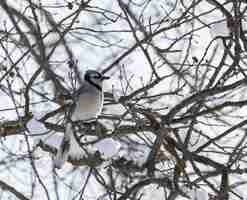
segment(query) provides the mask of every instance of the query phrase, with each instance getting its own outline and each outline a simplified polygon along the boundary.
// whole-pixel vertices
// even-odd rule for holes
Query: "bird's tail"
[[[67,161],[69,154],[71,143],[71,134],[74,134],[72,133],[71,132],[71,123],[67,124],[64,137],[60,146],[56,155],[54,159],[54,167],[60,169],[65,162]]]

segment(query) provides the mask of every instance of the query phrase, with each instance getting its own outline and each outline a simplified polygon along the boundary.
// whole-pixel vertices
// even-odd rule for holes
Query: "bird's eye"
[[[91,78],[96,79],[100,79],[101,77],[101,75],[97,74],[93,74],[92,73]]]
[[[96,75],[93,75],[92,78],[96,79],[100,79],[100,76]]]

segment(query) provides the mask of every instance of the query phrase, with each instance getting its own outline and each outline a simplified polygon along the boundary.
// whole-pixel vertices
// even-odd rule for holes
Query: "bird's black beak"
[[[102,75],[101,80],[107,80],[111,78],[108,76],[103,76]]]

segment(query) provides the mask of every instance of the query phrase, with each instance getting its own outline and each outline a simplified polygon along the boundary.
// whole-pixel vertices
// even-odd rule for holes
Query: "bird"
[[[106,76],[95,70],[87,70],[85,73],[83,82],[80,88],[73,93],[70,97],[73,98],[68,101],[68,108],[67,117],[65,114],[66,120],[65,131],[63,139],[60,145],[56,155],[54,159],[54,168],[60,169],[67,160],[69,155],[73,155],[75,157],[79,158],[78,152],[82,150],[76,139],[74,135],[72,123],[76,121],[85,121],[96,120],[98,116],[102,111],[104,99],[103,84],[104,80],[111,78]]]

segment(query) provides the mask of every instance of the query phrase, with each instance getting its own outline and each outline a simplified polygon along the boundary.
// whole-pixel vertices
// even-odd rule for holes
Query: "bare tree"
[[[158,0],[118,0],[114,1],[80,0],[67,1],[63,0],[25,0],[13,1],[1,0],[0,43],[0,55],[1,125],[0,129],[1,141],[1,169],[0,186],[2,199],[112,199],[116,200],[153,199],[243,199],[247,197],[244,190],[247,182],[246,175],[246,123],[246,86],[247,82],[246,65],[246,16],[247,2],[243,0],[191,0],[164,1]],[[112,77],[105,92],[104,112],[95,123],[74,122],[78,129],[75,134],[81,147],[87,153],[79,159],[70,157],[64,168],[57,170],[53,168],[52,159],[57,151],[57,146],[47,142],[47,138],[63,135],[66,105],[63,99],[68,95],[72,95],[78,85],[83,84],[82,75],[87,68],[93,68]],[[106,157],[102,151],[94,146],[110,138],[120,146],[116,155]],[[42,125],[45,132],[37,134],[40,129]]]

